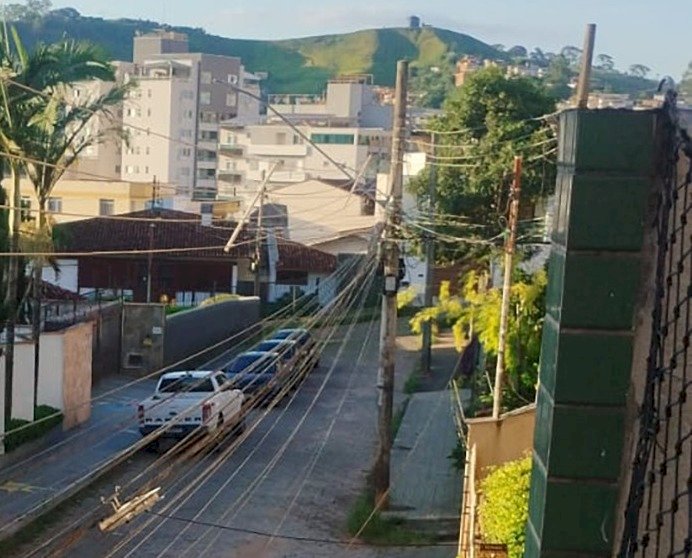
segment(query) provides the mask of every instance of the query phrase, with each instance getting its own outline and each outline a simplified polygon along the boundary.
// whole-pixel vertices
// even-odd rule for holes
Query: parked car
[[[306,371],[319,366],[319,354],[316,343],[308,330],[303,328],[287,328],[277,330],[271,337],[275,340],[287,340],[294,341],[299,345],[301,354],[302,362],[308,364],[305,367]]]
[[[279,392],[281,382],[286,374],[286,368],[278,352],[263,352],[254,350],[241,353],[223,369],[227,378],[232,384],[234,388],[240,389],[247,394],[254,394],[270,385],[273,392]]]
[[[242,423],[241,410],[243,399],[243,392],[237,389],[232,389],[225,375],[219,372],[203,371],[180,371],[163,374],[159,380],[153,395],[140,403],[138,407],[139,431],[144,436],[162,428],[161,438],[182,438],[194,433],[205,434],[213,433],[222,427]]]

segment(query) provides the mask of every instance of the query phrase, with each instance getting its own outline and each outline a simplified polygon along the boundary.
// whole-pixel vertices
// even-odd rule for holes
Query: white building
[[[303,95],[279,95],[271,97],[266,121],[262,124],[250,125],[240,122],[223,123],[220,134],[218,186],[220,198],[241,200],[241,205],[248,203],[257,191],[258,185],[266,176],[270,185],[298,183],[308,180],[351,180],[361,173],[364,178],[373,178],[390,157],[392,107],[381,104],[368,76],[354,76],[329,81],[325,96]],[[273,173],[268,172],[278,164]]]

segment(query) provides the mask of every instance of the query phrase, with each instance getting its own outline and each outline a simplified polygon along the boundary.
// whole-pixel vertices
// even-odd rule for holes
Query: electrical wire
[[[179,499],[184,496],[215,472],[227,457],[227,452],[225,452],[211,463],[202,474],[198,474],[190,483],[186,485],[182,492],[178,494],[166,504],[166,509],[170,508]],[[149,522],[145,522],[145,525],[143,526],[130,536],[113,550],[110,555],[114,554],[143,529],[147,527]],[[338,306],[333,307],[329,311],[335,316],[337,320],[342,316],[338,310]],[[349,288],[353,288],[358,282],[358,277],[357,275],[351,283]],[[350,291],[344,290],[339,297],[342,298]],[[294,399],[290,399],[289,406],[290,406]],[[288,407],[287,405],[283,412],[287,411]],[[145,539],[152,535],[150,533]]]

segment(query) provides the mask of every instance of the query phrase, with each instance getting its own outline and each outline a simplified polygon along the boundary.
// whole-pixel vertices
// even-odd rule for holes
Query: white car
[[[241,413],[243,394],[239,389],[231,389],[230,383],[223,372],[199,371],[168,372],[160,377],[154,394],[140,403],[138,407],[139,432],[145,436],[161,428],[161,437],[172,438],[182,438],[194,433],[212,433],[221,428],[242,424]]]

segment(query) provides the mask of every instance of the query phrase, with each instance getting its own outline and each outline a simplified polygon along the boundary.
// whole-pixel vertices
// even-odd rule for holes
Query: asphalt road
[[[187,520],[182,521],[144,514],[112,533],[102,534],[92,524],[77,533],[68,544],[63,540],[37,554],[91,558],[96,556],[141,557],[316,557],[329,556],[429,558],[454,556],[454,548],[415,548],[381,549],[337,543],[348,539],[345,529],[347,515],[361,490],[376,447],[376,389],[379,325],[357,324],[350,339],[346,339],[346,328],[341,328],[323,354],[321,366],[310,375],[290,402],[270,411],[233,454],[222,460],[224,446],[199,459],[175,462],[168,476],[161,483],[164,498],[153,510]],[[66,510],[53,526],[15,554],[21,556],[88,512],[106,508],[98,505],[98,495],[107,495],[113,485],[125,485],[155,460],[155,456],[144,454],[137,455],[99,487]],[[399,351],[398,384],[402,384],[418,355]],[[201,474],[216,459],[218,466],[210,476]],[[179,506],[179,496],[185,490],[190,497]],[[145,478],[134,486],[144,486]],[[263,412],[256,411],[253,421]],[[266,533],[277,534],[273,540]],[[339,355],[342,340],[344,347]]]

